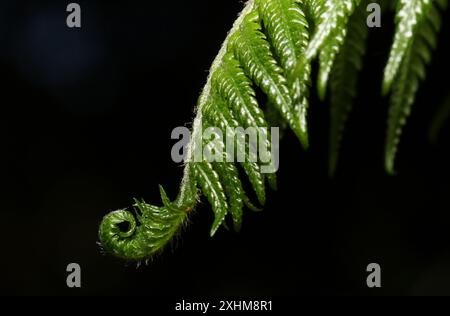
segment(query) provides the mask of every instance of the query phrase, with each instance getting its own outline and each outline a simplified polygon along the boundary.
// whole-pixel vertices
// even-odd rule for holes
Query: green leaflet
[[[278,58],[286,76],[293,70],[298,59],[304,52],[309,42],[308,25],[305,15],[297,3],[301,1],[281,0],[258,0],[257,2],[261,18],[264,24],[269,38],[274,44],[274,50]]]
[[[266,200],[264,176],[261,173],[260,167],[253,157],[252,161],[247,153],[249,152],[249,146],[244,139],[237,137],[234,132],[230,135],[236,142],[236,148],[240,147],[245,149],[246,156],[243,162],[241,162],[242,167],[247,175],[258,198],[259,204],[264,205]],[[215,106],[207,106],[205,109],[205,114],[211,121],[214,126],[218,127],[223,131],[232,131],[240,125],[226,109],[226,106],[222,100],[215,94],[214,97],[211,101]]]
[[[368,34],[368,29],[360,26],[366,22],[366,1],[363,1],[350,19],[348,25],[348,32],[340,52],[336,59],[331,81],[330,116],[330,152],[329,171],[330,175],[334,175],[338,160],[340,146],[345,126],[349,113],[352,109],[358,83],[358,76],[361,69],[366,48],[366,41]]]
[[[411,112],[411,108],[414,102],[416,94],[418,90],[420,81],[425,78],[426,70],[426,65],[430,59],[430,50],[436,46],[437,31],[440,29],[440,20],[436,5],[444,7],[447,1],[437,1],[430,3],[427,1],[411,1],[415,6],[417,16],[415,18],[418,22],[411,27],[411,22],[406,22],[400,19],[399,23],[407,27],[408,32],[412,29],[410,36],[405,39],[397,34],[385,74],[388,74],[387,78],[385,88],[389,89],[392,83],[392,94],[390,100],[390,104],[385,156],[385,166],[388,173],[394,174],[394,164],[402,131],[407,119]],[[400,4],[407,7],[400,7],[400,17],[403,14],[411,14],[410,9],[411,3],[405,3],[400,0]],[[400,67],[397,71],[391,70],[397,67],[391,59],[401,58]],[[389,79],[391,77],[390,73],[395,73],[395,82]],[[429,15],[430,11],[434,14]],[[433,21],[430,17],[434,17]]]
[[[244,127],[250,127],[254,126],[267,127],[267,123],[255,97],[255,93],[253,89],[251,80],[246,76],[239,63],[232,54],[226,54],[220,68],[215,72],[212,78],[212,82],[214,87],[224,100],[228,100],[228,103],[234,115]]]
[[[399,71],[398,84],[396,83],[393,88],[394,92],[391,97],[388,123],[388,127],[386,143],[385,162],[385,167],[388,172],[392,174],[394,173],[394,161],[396,156],[401,133],[403,127],[406,123],[406,119],[410,114],[412,104],[419,85],[419,78],[411,66],[414,57],[412,50],[408,50],[405,56],[401,67]]]
[[[244,128],[253,127],[262,127],[261,132],[261,137],[265,139],[266,146],[270,149],[271,146],[270,141],[271,137],[270,132],[267,128],[268,124],[265,119],[263,111],[259,108],[251,82],[239,65],[239,63],[235,60],[233,55],[229,53],[224,58],[220,68],[215,73],[212,78],[214,89],[217,95],[215,97],[217,102],[227,118],[226,120],[222,120],[216,121],[216,126],[221,126],[226,129],[226,122],[236,122],[233,127],[240,126]]]
[[[204,162],[199,163],[195,163],[195,173],[198,180],[203,193],[207,198],[212,207],[215,214],[215,219],[211,229],[211,235],[212,237],[223,222],[228,211],[228,205],[224,190],[219,177],[217,173],[213,168],[212,163]]]
[[[246,199],[243,187],[239,177],[239,173],[237,167],[232,163],[228,163],[224,162],[222,163],[214,163],[214,168],[219,175],[221,181],[224,185],[224,189],[226,194],[228,198],[228,202],[230,206],[230,212],[232,216],[235,230],[238,231],[241,229],[244,203],[244,199]]]
[[[355,7],[359,5],[360,0],[330,0],[328,1],[323,1],[322,5],[319,1],[314,2],[316,7],[323,6],[323,9],[317,9],[314,11],[322,11],[319,20],[315,34],[310,43],[305,53],[306,60],[312,60],[324,46],[328,44],[329,39],[338,29],[345,29],[348,19],[354,11]]]
[[[339,52],[346,36],[347,30],[345,29],[340,29],[335,31],[331,37],[329,44],[325,45],[321,52],[320,51],[319,62],[320,66],[319,71],[319,77],[317,86],[319,98],[323,101],[326,96],[326,92],[330,74],[332,70],[335,60],[336,56]],[[361,27],[361,23],[360,25],[357,27]]]
[[[234,163],[227,163],[229,156],[226,150],[222,150],[226,147],[219,135],[215,134],[216,139],[211,142],[205,139],[204,142],[205,149],[210,152],[214,150],[220,150],[223,155],[223,162],[212,162],[211,165],[215,172],[217,173],[218,179],[211,178],[211,182],[218,181],[223,187],[223,193],[225,193],[229,207],[221,208],[218,209],[213,207],[215,214],[215,220],[211,232],[213,236],[224,219],[228,211],[232,214],[234,226],[236,231],[240,230],[242,219],[242,211],[244,204],[244,198],[245,194],[240,180],[238,171]],[[207,112],[204,116],[203,123],[205,128],[214,126],[211,120],[208,116],[211,112]],[[206,187],[202,184],[203,193],[208,197],[208,200],[211,204],[212,198],[208,196],[210,188]],[[204,111],[208,111],[206,107]]]
[[[213,168],[218,174],[225,191],[230,207],[230,212],[233,218],[235,230],[239,232],[242,221],[242,211],[244,203],[252,210],[259,210],[250,201],[246,195],[239,177],[239,173],[237,168],[233,162],[226,162],[230,159],[236,159],[225,150],[223,153],[223,162],[213,162]],[[204,118],[203,122],[207,121],[205,126],[213,126],[220,127],[220,131],[226,131],[229,127],[237,125],[229,110],[220,96],[216,94],[213,101],[216,106],[211,106],[212,103],[204,107]],[[265,193],[264,178],[260,171],[257,163],[243,162],[243,167],[249,177],[251,183],[258,197],[260,202],[265,203]],[[219,147],[225,147],[222,139]],[[234,133],[231,139],[235,139]],[[247,146],[241,143],[241,146]],[[209,144],[204,143],[207,147]],[[213,144],[217,144],[216,140]]]
[[[288,88],[288,83],[283,74],[282,68],[278,64],[273,56],[265,35],[261,31],[258,13],[255,11],[248,15],[241,26],[240,31],[235,34],[230,41],[230,49],[234,51],[236,57],[240,62],[246,73],[261,89],[287,122],[301,141],[303,137],[298,116],[293,105],[293,99]]]
[[[304,52],[308,44],[309,40],[308,23],[305,15],[300,6],[301,1],[281,0],[261,0],[257,1],[260,14],[270,41],[275,44],[273,48],[277,59],[279,60],[284,72],[284,76],[288,78],[295,68],[297,62]],[[299,119],[300,139],[305,149],[310,145],[308,139],[307,115],[309,91],[310,72],[310,68],[306,67],[302,76],[292,81],[289,87],[293,97],[294,107]]]
[[[357,6],[362,0],[340,0],[318,1],[311,0],[307,2],[310,18],[316,26],[314,35],[311,40],[303,56],[300,57],[293,72],[293,79],[306,72],[309,64],[319,53],[320,57],[320,64],[318,90],[320,99],[324,99],[329,76],[333,66],[334,60],[345,38],[348,20]]]

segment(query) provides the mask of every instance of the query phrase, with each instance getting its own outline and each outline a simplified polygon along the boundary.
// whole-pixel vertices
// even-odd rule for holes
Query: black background
[[[448,14],[427,80],[422,86],[401,146],[396,177],[387,176],[382,168],[387,108],[387,101],[379,96],[381,78],[392,38],[393,18],[385,15],[382,29],[372,29],[365,69],[360,81],[359,96],[346,133],[340,166],[335,180],[327,177],[328,104],[314,101],[311,110],[311,150],[303,152],[296,139],[289,133],[282,142],[278,192],[270,192],[267,208],[261,213],[246,212],[242,232],[238,234],[222,230],[213,238],[208,238],[212,215],[208,205],[200,206],[173,251],[168,250],[146,267],[137,268],[102,254],[96,244],[98,224],[107,212],[131,205],[133,197],[143,197],[147,202],[159,204],[158,184],[163,184],[172,198],[176,195],[182,171],[170,158],[172,128],[192,122],[193,109],[211,63],[242,5],[239,0],[151,1],[79,1],[82,7],[82,29],[68,29],[65,23],[67,1],[24,1],[2,0],[0,6],[0,123],[1,227],[0,294],[135,294],[189,296],[222,295],[331,295],[450,294],[450,194],[448,125],[444,130],[438,145],[430,145],[427,136],[429,124],[438,105],[448,92],[450,37]],[[368,289],[366,285],[366,266],[373,261],[382,266],[382,289]],[[66,266],[73,261],[82,266],[82,289],[66,288]]]

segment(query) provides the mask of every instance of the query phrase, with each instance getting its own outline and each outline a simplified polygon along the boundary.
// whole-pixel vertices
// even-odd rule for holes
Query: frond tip
[[[398,73],[405,56],[413,43],[416,34],[416,30],[422,21],[426,17],[432,1],[430,0],[399,0],[399,8],[396,15],[397,19],[397,29],[387,65],[384,74],[383,86],[382,90],[384,95],[389,92]]]
[[[403,128],[410,114],[421,81],[425,79],[426,73],[426,67],[431,58],[431,51],[435,48],[437,41],[437,33],[440,28],[441,21],[439,7],[444,8],[447,0],[417,0],[411,1],[401,0],[398,13],[399,18],[397,31],[388,64],[385,71],[384,92],[388,91],[392,88],[390,103],[386,144],[385,155],[385,167],[388,173],[393,174],[395,169],[395,160]],[[404,19],[413,19],[407,21]]]
[[[366,50],[368,31],[367,27],[361,27],[365,21],[366,17],[365,9],[367,1],[363,1],[355,12],[351,17],[348,24],[348,31],[344,42],[336,60],[331,78],[330,118],[330,139],[329,162],[329,172],[330,176],[334,175],[337,166],[342,138],[348,116],[352,108],[358,84],[359,73],[363,65],[363,58]]]
[[[142,261],[150,258],[162,250],[181,228],[187,217],[187,213],[182,211],[175,212],[165,207],[155,207],[137,201],[136,206],[141,215],[137,214],[138,221],[131,212],[124,210],[119,210],[111,213],[105,216],[101,223],[99,231],[99,239],[105,251],[125,260]]]

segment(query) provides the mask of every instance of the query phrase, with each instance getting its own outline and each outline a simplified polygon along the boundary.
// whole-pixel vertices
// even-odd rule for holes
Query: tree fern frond
[[[309,80],[309,74],[295,80],[300,83],[298,90],[294,89],[295,83],[287,78],[287,74],[292,70],[299,55],[304,51],[309,36],[306,21],[297,0],[283,0],[271,1],[272,6],[265,7],[266,2],[259,2],[259,8],[254,0],[250,0],[230,32],[212,66],[207,83],[199,99],[192,131],[193,133],[188,150],[188,157],[178,198],[172,204],[164,193],[162,197],[164,206],[159,208],[141,203],[142,215],[138,216],[137,228],[125,236],[118,235],[117,226],[120,221],[131,221],[129,213],[101,227],[100,239],[106,250],[134,260],[141,260],[150,257],[163,247],[139,249],[132,254],[125,250],[134,245],[135,241],[143,238],[150,243],[155,242],[152,238],[160,238],[155,233],[145,230],[147,220],[153,218],[156,211],[169,213],[173,210],[184,210],[185,215],[194,208],[201,192],[212,206],[215,216],[211,231],[212,236],[224,222],[227,214],[231,214],[235,228],[239,230],[242,220],[243,204],[254,210],[258,210],[245,195],[239,176],[239,172],[234,162],[228,162],[228,156],[221,162],[205,160],[202,146],[208,153],[214,153],[224,147],[223,141],[213,141],[209,142],[202,140],[202,130],[211,127],[218,127],[224,135],[229,130],[238,147],[245,149],[245,160],[239,164],[247,175],[260,204],[264,206],[266,198],[265,187],[267,180],[272,187],[276,187],[276,178],[274,174],[264,175],[261,170],[263,163],[251,156],[252,144],[243,137],[238,137],[233,130],[239,127],[259,127],[263,137],[269,140],[270,132],[264,130],[268,125],[255,96],[254,86],[258,86],[267,96],[269,105],[279,113],[282,122],[287,124],[305,145],[307,134],[299,114],[299,105],[294,103],[298,97],[306,100],[306,80]],[[183,222],[171,222],[175,227],[170,232],[175,233]],[[281,32],[277,27],[277,22],[286,21]],[[262,23],[266,23],[265,31],[269,34],[264,34]],[[285,44],[286,39],[293,42]],[[304,105],[306,101],[298,104]]]
[[[344,127],[354,99],[368,31],[365,22],[365,0],[248,0],[243,11],[235,22],[212,65],[206,84],[198,100],[179,193],[175,200],[171,201],[162,187],[160,187],[162,206],[158,207],[135,200],[134,213],[121,209],[104,217],[99,230],[99,238],[105,250],[120,258],[138,261],[148,259],[163,249],[188,221],[189,214],[194,210],[203,195],[212,207],[214,219],[211,229],[211,236],[225,223],[227,216],[231,216],[235,230],[240,230],[242,223],[244,206],[258,211],[245,192],[241,174],[246,176],[260,207],[266,203],[266,184],[276,188],[276,174],[264,174],[262,168],[272,164],[255,155],[255,144],[244,135],[238,135],[237,129],[258,128],[267,148],[271,147],[269,127],[275,126],[287,131],[292,130],[305,149],[308,145],[308,133],[307,116],[311,78],[311,62],[319,55],[319,96],[323,98],[329,81],[331,81],[330,173],[334,173]],[[386,167],[391,173],[402,128],[409,113],[421,80],[425,77],[426,65],[431,60],[431,51],[437,44],[436,34],[441,25],[439,8],[446,4],[447,0],[398,0],[397,31],[384,78],[383,90],[392,92],[386,147]],[[228,144],[222,138],[229,135],[234,146],[245,152],[243,161],[237,159],[237,152],[222,151]],[[204,130],[211,130],[211,139],[203,138]],[[203,154],[220,159],[206,159]],[[124,223],[129,225],[127,229],[122,229]],[[263,92],[257,98],[257,90]]]
[[[331,77],[330,121],[330,150],[329,171],[332,176],[335,172],[339,155],[339,151],[343,133],[348,116],[353,106],[353,102],[356,95],[356,90],[358,83],[358,76],[361,69],[365,52],[368,33],[367,27],[361,27],[365,22],[366,17],[365,10],[365,1],[363,1],[350,19],[348,25],[348,33],[339,54],[336,59],[333,73]]]
[[[432,3],[428,1],[411,1],[416,12],[412,14],[411,3],[407,3],[401,0],[400,3],[408,8],[400,8],[400,24],[405,24],[398,29],[406,28],[406,32],[412,32],[405,38],[396,34],[396,38],[386,72],[385,88],[389,88],[392,83],[392,95],[391,95],[386,145],[385,162],[386,169],[390,174],[394,173],[394,164],[402,130],[411,111],[419,85],[420,81],[425,78],[426,70],[426,64],[429,62],[430,50],[433,49],[437,40],[437,34],[440,24],[435,21],[431,21],[429,12],[437,10],[436,5],[444,6],[445,1],[436,1]],[[407,22],[403,21],[403,15],[412,16],[416,23]],[[397,58],[402,58],[400,61],[400,68],[395,70],[397,62]],[[392,73],[396,73],[394,84],[391,77]]]

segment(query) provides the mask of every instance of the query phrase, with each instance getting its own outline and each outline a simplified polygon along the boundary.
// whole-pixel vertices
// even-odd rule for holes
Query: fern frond
[[[430,60],[431,51],[436,45],[438,32],[441,24],[437,6],[445,7],[446,1],[439,0],[434,2],[425,0],[406,1],[400,0],[398,29],[394,42],[390,58],[385,73],[384,91],[389,91],[392,85],[392,93],[390,103],[385,158],[385,163],[386,169],[390,174],[394,173],[394,164],[402,130],[411,111],[419,85],[420,81],[425,78],[426,70],[426,66]],[[412,21],[406,21],[409,17]],[[402,32],[406,32],[406,36]]]
[[[365,24],[366,14],[365,10],[367,1],[363,1],[349,20],[348,27],[348,33],[343,44],[340,52],[336,59],[331,80],[330,119],[330,152],[329,169],[330,175],[334,174],[336,169],[343,133],[348,116],[353,106],[353,102],[355,97],[358,83],[358,76],[362,66],[367,43],[368,31],[367,27],[360,27]]]
[[[215,217],[211,230],[211,236],[224,224],[227,214],[231,215],[235,229],[240,230],[244,205],[253,210],[260,210],[251,203],[244,190],[235,161],[236,157],[232,157],[226,152],[219,161],[210,161],[203,157],[204,152],[215,157],[214,153],[221,152],[225,145],[218,134],[212,133],[215,139],[208,140],[202,139],[202,131],[210,127],[219,128],[222,136],[231,131],[231,137],[239,148],[244,148],[245,160],[239,163],[246,174],[260,204],[264,206],[266,199],[266,180],[273,187],[277,186],[275,174],[263,174],[261,167],[265,164],[251,155],[253,145],[232,131],[239,127],[258,127],[269,146],[270,133],[264,129],[268,125],[262,109],[255,96],[254,86],[258,86],[265,94],[268,100],[267,105],[279,115],[280,123],[287,124],[306,148],[307,144],[306,114],[308,94],[309,71],[293,80],[288,78],[308,44],[309,34],[306,18],[299,0],[249,0],[244,10],[233,26],[211,68],[207,83],[199,99],[192,131],[185,171],[178,198],[171,204],[166,194],[162,192],[163,207],[156,207],[140,202],[138,207],[142,214],[137,214],[137,224],[131,213],[122,211],[106,216],[101,226],[99,236],[106,250],[119,257],[134,260],[143,260],[152,256],[158,251],[172,238],[187,219],[187,215],[197,204],[201,194],[206,197],[214,212]],[[166,222],[169,231],[163,234],[153,230],[152,221],[162,222],[164,218],[174,219]],[[124,222],[131,223],[133,228],[125,234],[119,230],[118,225]],[[144,243],[158,245],[148,248]]]
[[[99,238],[105,250],[120,258],[137,261],[149,259],[163,249],[188,221],[188,217],[204,196],[213,209],[214,217],[210,233],[214,235],[219,228],[226,225],[227,216],[231,217],[235,231],[242,226],[244,206],[256,211],[266,203],[266,184],[276,188],[276,175],[261,172],[273,164],[255,155],[255,144],[235,130],[256,127],[262,134],[258,135],[269,149],[271,136],[268,127],[277,126],[296,135],[304,148],[309,147],[307,117],[311,80],[311,62],[319,55],[319,70],[318,91],[321,98],[325,98],[328,82],[331,81],[330,173],[334,173],[344,127],[354,99],[368,31],[365,22],[365,0],[248,0],[243,11],[235,22],[212,65],[207,81],[198,101],[182,180],[177,198],[172,202],[160,186],[162,206],[158,207],[135,200],[134,213],[124,210],[113,212],[103,218],[99,231]],[[386,169],[392,172],[401,131],[412,106],[420,82],[425,76],[425,65],[431,60],[431,51],[437,44],[436,34],[440,26],[439,10],[448,0],[398,0],[397,31],[384,78],[383,91],[392,93],[386,145]],[[236,152],[227,152],[224,134],[231,138],[233,145],[245,152],[243,161],[239,160]],[[255,207],[245,192],[241,174],[248,178],[249,188],[254,191],[259,205]],[[202,138],[205,130],[211,131],[210,138]],[[263,92],[262,98],[256,96],[256,89]],[[123,224],[128,224],[128,228],[123,229]]]

